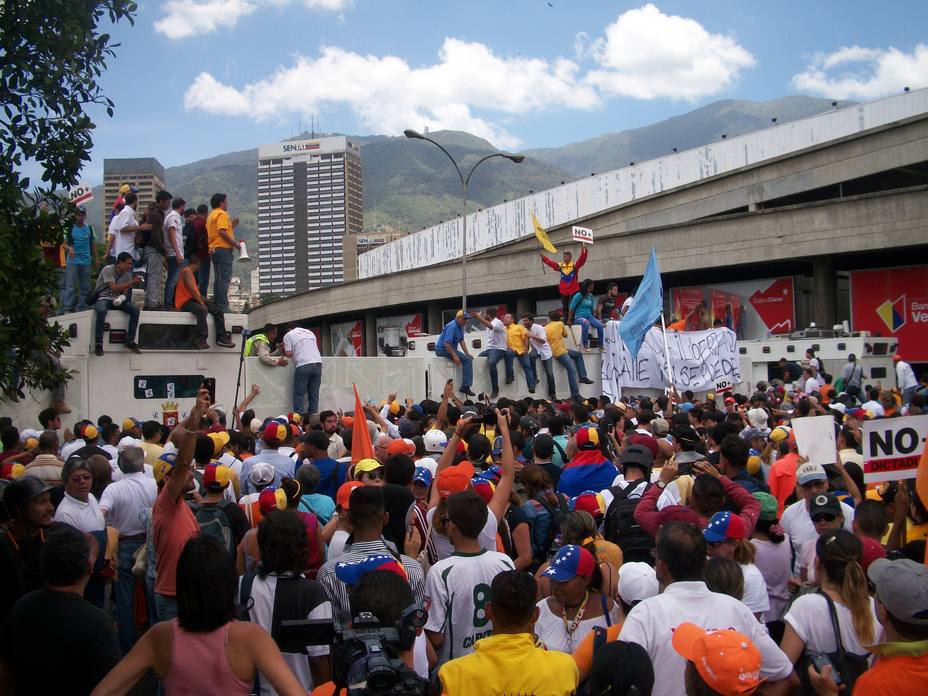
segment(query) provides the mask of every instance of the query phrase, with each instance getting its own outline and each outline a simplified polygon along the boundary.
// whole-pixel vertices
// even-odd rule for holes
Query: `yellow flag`
[[[557,253],[557,250],[551,242],[546,232],[541,225],[534,213],[533,212],[532,216],[536,238],[545,250],[551,253]]]

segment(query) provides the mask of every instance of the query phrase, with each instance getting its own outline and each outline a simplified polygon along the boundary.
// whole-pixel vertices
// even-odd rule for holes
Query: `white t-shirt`
[[[285,352],[292,353],[292,358],[296,368],[303,365],[315,363],[321,363],[322,359],[317,346],[317,342],[315,334],[311,331],[305,328],[297,327],[288,332],[284,337],[283,342]]]
[[[874,414],[874,416],[881,417],[885,416],[885,411],[881,403],[877,401],[872,400],[866,402],[862,404],[861,408]]]
[[[530,343],[541,359],[544,360],[550,359],[553,355],[544,327],[539,324],[532,324],[531,328],[528,330]]]
[[[180,253],[178,258],[183,259],[183,241],[182,237],[183,227],[183,222],[180,214],[175,210],[171,210],[165,217],[163,225],[163,238],[167,256],[171,257],[175,256],[174,250],[171,239],[175,241],[178,249]],[[173,233],[170,231],[173,227]]]
[[[135,244],[135,232],[122,232],[124,227],[137,225],[138,223],[134,209],[128,205],[114,217],[109,226],[109,233],[115,237],[113,251],[113,255],[117,257],[121,252],[129,252],[134,258],[138,259],[138,250]]]
[[[902,391],[919,386],[918,385],[918,381],[910,364],[900,360],[896,365],[896,376],[898,388]]]
[[[796,560],[794,564],[794,571],[798,576],[799,568],[799,556],[803,545],[808,541],[817,539],[818,535],[809,513],[806,501],[800,500],[786,507],[782,515],[780,524],[789,537],[796,555]],[[841,501],[841,507],[844,520],[844,528],[849,531],[853,531],[854,509]]]
[[[764,614],[769,610],[770,605],[766,581],[757,566],[753,564],[744,564],[740,566],[743,574],[744,586],[742,601],[753,613],[760,614],[760,622],[766,620]]]
[[[142,471],[124,476],[120,481],[112,483],[104,489],[100,501],[100,508],[107,511],[106,516],[109,520],[109,525],[119,530],[120,536],[135,536],[146,532],[145,526],[140,520],[139,514],[142,510],[153,507],[158,491],[157,485],[152,477]]]
[[[815,593],[801,596],[796,599],[784,617],[784,621],[790,624],[806,645],[806,650],[829,653],[838,650],[827,602],[824,596]],[[846,651],[856,655],[865,655],[869,652],[863,647],[854,630],[851,610],[839,602],[835,602],[837,617],[843,645]],[[879,639],[882,629],[877,619],[872,601],[870,602],[874,625],[874,641]]]
[[[438,562],[431,567],[426,578],[425,593],[430,607],[426,630],[444,634],[445,639],[441,648],[438,664],[472,653],[476,640],[492,635],[492,624],[486,614],[486,606],[490,599],[490,585],[494,577],[501,572],[515,569],[512,560],[504,554],[494,551],[481,550],[478,554],[454,554]]]
[[[345,546],[350,534],[349,532],[342,530],[336,530],[330,540],[326,560],[331,560],[338,557],[344,553]]]
[[[806,394],[810,394],[819,391],[820,386],[817,381],[814,377],[810,377],[805,381],[803,390]]]
[[[82,502],[65,493],[63,498],[55,513],[54,521],[68,524],[85,533],[104,530],[105,525],[104,517],[96,499],[92,494],[88,494],[88,502]]]
[[[78,438],[64,445],[61,449],[60,458],[65,463],[72,453],[86,446],[86,442],[82,438]]]
[[[502,321],[498,317],[491,320],[491,326],[486,329],[486,349],[493,349],[506,351],[507,347],[507,331]]]
[[[274,601],[278,576],[271,574],[264,577],[258,576],[254,578],[251,590],[251,603],[249,613],[252,621],[270,632],[272,625],[274,609]],[[306,654],[281,652],[283,658],[304,690],[311,691],[314,686],[307,655],[314,657],[328,655],[330,651],[329,646],[315,646],[311,645],[306,647]],[[320,619],[332,620],[333,616],[332,606],[329,601],[324,601],[315,607],[304,617],[298,617],[307,620]],[[261,678],[260,683],[260,692],[262,696],[276,696],[277,693],[266,678]],[[297,617],[285,617],[292,620]]]
[[[573,654],[584,639],[595,627],[601,627],[605,629],[621,621],[621,606],[615,601],[609,612],[608,619],[603,615],[581,620],[573,634],[569,635],[565,629],[563,617],[553,613],[548,604],[548,598],[538,601],[539,616],[535,626],[535,632],[540,642],[544,644],[547,649]],[[590,602],[600,602],[599,597],[591,597]]]
[[[427,514],[427,523],[432,530],[431,534],[438,559],[445,559],[453,555],[454,548],[448,537],[440,533],[432,526],[432,522],[436,508],[431,508]],[[497,551],[496,538],[499,523],[492,511],[488,509],[488,514],[486,523],[479,536],[478,540],[482,548],[488,551]]]
[[[673,648],[671,642],[673,630],[682,623],[690,622],[707,629],[733,628],[749,637],[762,654],[761,674],[764,679],[774,681],[788,677],[793,672],[793,665],[770,637],[765,626],[757,620],[745,604],[729,596],[710,592],[704,582],[674,582],[659,595],[644,600],[635,606],[626,618],[618,640],[637,643],[647,652],[651,659],[655,676],[653,696],[679,696],[683,691],[685,660]]]

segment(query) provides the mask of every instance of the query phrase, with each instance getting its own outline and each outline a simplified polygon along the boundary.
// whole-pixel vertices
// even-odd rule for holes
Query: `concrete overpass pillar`
[[[435,302],[431,302],[427,306],[426,326],[423,329],[425,333],[432,334],[436,334],[440,333],[443,327],[441,320],[441,307],[439,303]]]
[[[517,322],[521,314],[530,313],[534,314],[534,303],[529,296],[519,294],[516,299],[515,315],[514,318]]]
[[[364,355],[368,357],[374,357],[378,356],[377,341],[376,313],[373,311],[366,311],[364,317]]]
[[[320,331],[322,339],[320,347],[321,353],[324,356],[332,356],[332,351],[330,325],[329,321],[326,319],[322,319],[320,327]]]
[[[814,306],[814,320],[820,328],[829,328],[836,323],[836,311],[837,281],[833,263],[830,258],[818,258],[813,263],[813,276],[815,289]]]

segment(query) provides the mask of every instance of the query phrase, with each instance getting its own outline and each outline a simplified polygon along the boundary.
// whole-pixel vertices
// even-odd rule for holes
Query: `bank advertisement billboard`
[[[796,329],[793,277],[782,277],[747,281],[675,288],[671,289],[671,305],[672,321],[687,320],[686,330],[700,330],[714,327],[715,323],[734,330],[738,339],[764,339],[772,335],[787,334]]]
[[[377,354],[381,356],[400,356],[405,355],[404,345],[400,340],[400,336],[409,339],[422,335],[424,322],[422,313],[409,314],[376,318],[377,342]]]
[[[364,355],[363,320],[330,324],[331,342],[334,357],[359,357]]]
[[[897,338],[899,345],[899,351],[905,360],[911,362],[928,362],[928,265],[853,271],[850,275],[851,309],[851,322],[853,331],[868,331],[877,336]]]

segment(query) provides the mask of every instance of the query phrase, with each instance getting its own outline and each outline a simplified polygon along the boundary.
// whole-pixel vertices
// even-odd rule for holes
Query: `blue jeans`
[[[580,317],[575,318],[575,322],[581,324],[581,329],[582,337],[581,341],[584,348],[589,348],[589,329],[591,325],[596,329],[599,347],[604,347],[604,326],[599,320],[592,316]]]
[[[228,290],[232,276],[233,254],[232,249],[222,248],[216,248],[211,254],[213,264],[215,272],[214,289],[214,301],[218,305],[225,311],[229,311]]]
[[[90,277],[90,265],[68,264],[65,269],[65,278],[59,302],[59,310],[63,312],[82,311],[88,308],[85,299],[89,291]]]
[[[553,400],[556,396],[556,388],[553,370],[553,358],[543,359],[533,353],[532,358],[533,363],[536,357],[541,363],[544,369],[548,388],[548,395]],[[537,375],[537,370],[533,364],[533,372],[535,372],[536,380],[536,385],[538,380]]]
[[[173,619],[177,617],[177,602],[176,597],[172,597],[155,592],[155,603],[158,621],[165,621]]]
[[[904,390],[902,393],[902,397],[903,405],[908,405],[915,394],[919,386],[914,386]]]
[[[524,354],[518,355],[510,349],[506,351],[505,362],[507,379],[514,378],[514,360],[517,359],[521,365],[525,374],[527,384],[529,389],[533,389],[537,381],[531,358],[528,354]]]
[[[504,360],[506,356],[506,351],[501,349],[494,349],[490,348],[480,353],[480,357],[486,357],[488,370],[490,376],[491,384],[493,391],[498,390],[498,370],[497,365],[500,360]]]
[[[201,259],[200,267],[197,276],[197,283],[201,296],[206,297],[208,296],[209,283],[210,277],[210,261],[208,257],[207,259]]]
[[[118,636],[123,656],[127,654],[134,644],[136,639],[134,609],[136,579],[132,571],[134,563],[134,554],[144,543],[144,539],[134,540],[121,539],[118,548],[118,566],[115,590],[116,603],[115,612],[118,628]]]
[[[461,388],[468,388],[472,385],[473,377],[473,365],[471,356],[459,350],[454,350],[461,362],[462,370],[462,377]],[[445,350],[436,348],[435,352],[437,356],[446,358],[451,360],[450,354]]]
[[[183,264],[183,259],[180,264],[175,256],[166,256],[167,268],[167,275],[165,285],[164,307],[170,310],[174,310],[174,296],[179,274]]]
[[[101,298],[95,303],[94,310],[96,315],[95,320],[95,344],[102,344],[104,328],[106,316],[108,311],[121,311],[129,315],[129,320],[126,338],[127,343],[136,341],[136,334],[139,321],[139,310],[130,302],[128,298],[118,307],[113,307],[112,303],[112,299]]]
[[[578,374],[577,369],[570,353],[575,352],[580,355],[578,351],[570,351],[555,358],[564,368],[567,373],[571,397],[576,398],[580,396],[579,391]]]
[[[293,391],[293,411],[301,414],[306,412],[313,413],[318,410],[318,399],[322,373],[322,363],[310,363],[296,367],[294,374]],[[308,405],[305,412],[303,408],[304,394],[308,395]]]

